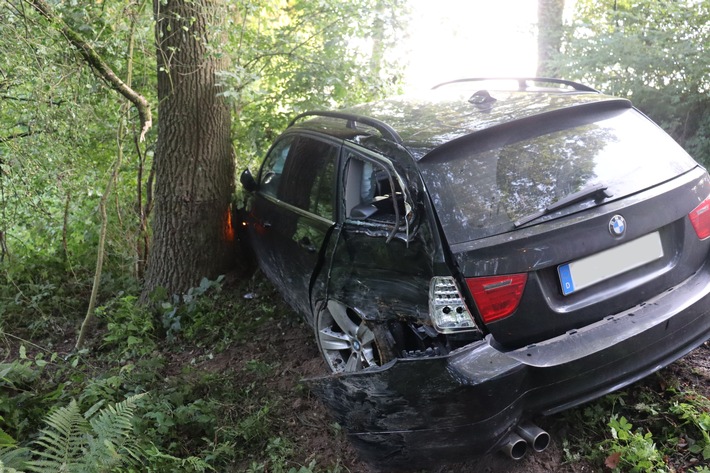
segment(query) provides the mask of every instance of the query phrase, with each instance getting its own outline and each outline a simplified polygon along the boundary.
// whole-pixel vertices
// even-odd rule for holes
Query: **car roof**
[[[313,130],[346,140],[355,140],[359,136],[379,133],[384,139],[402,144],[417,161],[440,146],[465,136],[515,121],[591,103],[621,100],[600,93],[576,83],[580,87],[507,89],[499,86],[500,81],[492,83],[479,83],[477,78],[473,83],[466,81],[456,81],[423,93],[400,96],[347,108],[336,112],[309,112],[298,117],[292,123],[292,128]],[[296,122],[301,118],[313,115],[317,116],[306,121]]]

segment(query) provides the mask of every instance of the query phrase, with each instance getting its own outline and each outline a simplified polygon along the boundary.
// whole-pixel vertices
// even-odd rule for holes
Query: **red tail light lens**
[[[521,299],[527,280],[527,274],[514,274],[510,275],[494,276],[489,277],[467,278],[467,283],[483,321],[487,323],[510,316],[517,308]]]
[[[694,209],[689,213],[689,217],[695,231],[699,238],[703,240],[710,237],[710,195]]]

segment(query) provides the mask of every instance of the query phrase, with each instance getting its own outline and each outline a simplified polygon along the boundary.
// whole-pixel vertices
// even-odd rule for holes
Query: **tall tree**
[[[710,165],[710,62],[707,58],[710,53],[710,1],[682,0],[662,2],[654,0],[620,0],[613,2],[602,0],[576,0],[574,20],[565,38],[565,54],[557,58],[560,69],[568,78],[580,80],[608,93],[631,98],[635,105],[657,122],[696,158],[706,165]]]
[[[140,267],[151,249],[150,274],[146,273],[146,295],[159,286],[174,294],[226,269],[229,247],[228,207],[233,187],[232,157],[227,129],[230,120],[223,99],[228,99],[235,119],[231,134],[242,168],[261,155],[294,114],[304,110],[363,102],[391,92],[397,76],[390,57],[381,52],[397,42],[404,0],[258,0],[185,2],[134,0],[108,2],[27,0],[0,1],[0,123],[6,131],[0,135],[0,256],[11,254],[16,261],[30,261],[39,266],[56,260],[80,284],[88,284],[100,238],[98,206],[112,172],[117,150],[115,138],[123,125],[135,138],[120,148],[126,154],[106,206],[108,221],[103,292],[97,295],[97,304],[134,282],[126,269]],[[142,96],[129,92],[125,55],[127,40],[136,33],[133,88]],[[145,145],[133,144],[151,121],[146,102],[159,106],[155,126],[147,133]],[[122,114],[116,90],[132,101],[128,116]],[[29,280],[37,274],[30,265],[13,265]],[[160,74],[160,101],[155,95]],[[218,84],[214,80],[214,71],[220,71]],[[153,232],[146,230],[150,215]],[[383,74],[371,73],[377,65]]]
[[[563,32],[563,26],[562,19],[564,8],[564,0],[538,0],[538,58],[537,77],[556,77],[558,73],[553,61],[559,53],[561,47]]]
[[[230,111],[216,84],[216,71],[227,68],[223,60],[211,46],[217,39],[213,33],[223,14],[221,0],[154,0],[155,29],[157,49],[159,115],[157,144],[155,152],[155,179],[153,239],[143,293],[144,299],[159,286],[170,294],[183,291],[197,284],[202,277],[213,277],[226,270],[232,261],[233,237],[230,226],[230,203],[234,184],[234,162],[230,138]]]

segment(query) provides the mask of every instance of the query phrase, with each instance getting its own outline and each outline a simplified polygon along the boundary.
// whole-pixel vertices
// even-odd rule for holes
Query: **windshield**
[[[541,132],[502,146],[480,147],[474,138],[446,156],[427,161],[426,157],[420,162],[421,170],[440,220],[450,244],[460,243],[513,230],[515,221],[547,207],[571,194],[594,185],[604,185],[613,200],[657,185],[693,168],[697,164],[670,137],[632,108],[621,112],[589,119],[589,123],[549,133]],[[589,202],[582,202],[551,214],[550,218],[589,207]],[[541,118],[540,128],[550,128]]]

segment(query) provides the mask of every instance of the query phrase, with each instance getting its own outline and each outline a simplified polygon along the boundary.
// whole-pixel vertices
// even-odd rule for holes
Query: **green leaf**
[[[15,446],[17,441],[4,431],[5,430],[0,429],[0,448],[9,447]]]

